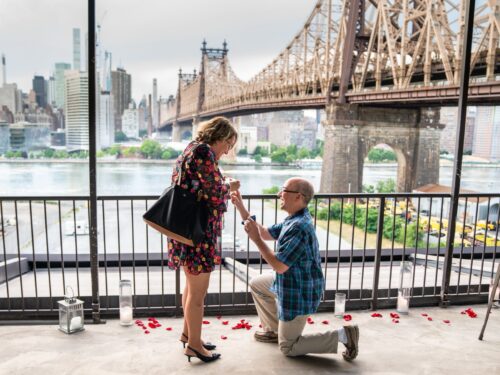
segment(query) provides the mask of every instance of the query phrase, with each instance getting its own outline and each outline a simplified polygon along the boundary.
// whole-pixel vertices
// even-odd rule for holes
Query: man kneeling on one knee
[[[337,353],[338,341],[342,342],[347,347],[342,356],[348,361],[353,360],[358,354],[359,329],[356,325],[343,327],[338,330],[306,335],[302,335],[308,316],[316,312],[322,295],[324,283],[318,242],[311,216],[307,207],[314,194],[314,189],[311,183],[301,178],[291,178],[285,182],[278,194],[281,209],[290,214],[283,222],[266,228],[252,220],[238,191],[232,193],[231,199],[244,221],[245,229],[251,240],[255,243],[266,262],[272,267],[275,273],[262,275],[252,278],[250,283],[251,291],[262,325],[263,331],[255,333],[255,340],[263,342],[278,342],[281,352],[287,356],[297,356],[309,353]],[[277,250],[275,254],[264,241],[277,241]]]

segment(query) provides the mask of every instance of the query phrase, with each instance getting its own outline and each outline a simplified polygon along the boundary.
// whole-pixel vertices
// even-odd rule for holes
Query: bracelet
[[[246,220],[241,221],[241,224],[244,225],[244,222],[250,218],[254,221],[256,220],[256,216],[254,215],[249,215]]]

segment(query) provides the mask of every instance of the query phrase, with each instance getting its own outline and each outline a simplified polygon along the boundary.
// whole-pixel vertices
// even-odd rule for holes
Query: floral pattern
[[[172,239],[168,239],[168,267],[175,270],[181,266],[187,266],[187,270],[192,274],[212,272],[216,266],[221,260],[217,245],[217,238],[221,235],[223,214],[227,209],[227,203],[229,196],[229,189],[219,169],[215,154],[209,145],[192,141],[177,160],[172,176],[172,183],[176,183],[180,172],[182,171],[180,183],[181,187],[189,190],[193,193],[201,193],[202,199],[206,200],[209,210],[208,226],[203,240],[194,247],[184,244]],[[183,159],[185,163],[181,166]]]

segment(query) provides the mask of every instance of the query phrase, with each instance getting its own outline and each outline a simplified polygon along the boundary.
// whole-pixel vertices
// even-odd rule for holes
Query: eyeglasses
[[[236,142],[235,143],[231,143],[230,140],[225,140],[225,141],[229,147],[229,151],[230,150],[234,147]]]
[[[302,194],[302,195],[304,194],[298,191],[292,190],[290,190],[285,187],[281,187],[279,191],[279,193],[285,192],[289,193],[293,193]]]

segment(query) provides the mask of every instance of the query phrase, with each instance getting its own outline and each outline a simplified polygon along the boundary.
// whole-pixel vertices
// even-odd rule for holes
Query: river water
[[[68,162],[0,162],[0,195],[5,196],[36,195],[51,196],[88,195],[88,164]],[[161,193],[170,182],[172,163],[97,163],[97,182],[99,195],[155,195]],[[264,166],[243,166],[227,165],[223,167],[225,175],[241,180],[243,194],[262,194],[262,189],[282,185],[290,177],[299,176],[309,179],[318,190],[320,184],[321,170],[312,168],[296,169],[288,167]],[[463,167],[462,178],[462,188],[483,192],[500,192],[500,166],[491,167],[472,166],[468,165]],[[365,165],[363,184],[373,184],[391,178],[396,179],[397,165],[378,165]],[[440,184],[450,186],[454,169],[450,166],[440,166]]]

